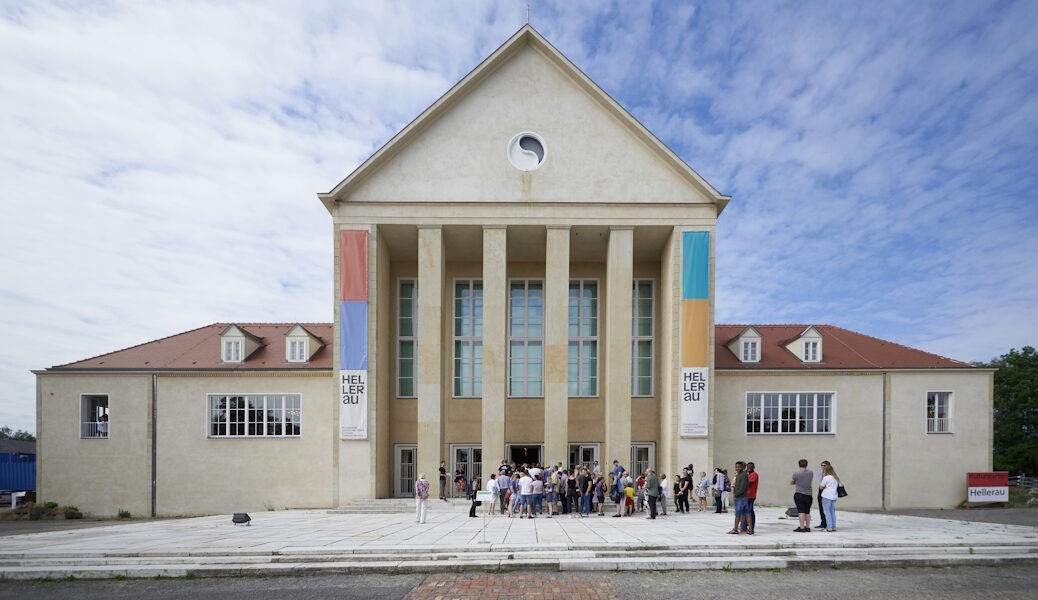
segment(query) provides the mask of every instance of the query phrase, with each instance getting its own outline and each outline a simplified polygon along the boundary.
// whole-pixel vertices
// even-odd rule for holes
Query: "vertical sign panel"
[[[368,291],[367,252],[368,232],[363,230],[340,230],[340,366],[339,378],[340,388],[340,439],[367,439],[367,421]]]
[[[681,328],[681,378],[679,387],[681,404],[681,415],[680,435],[684,437],[702,437],[708,435],[708,416],[709,368],[708,364],[709,326],[709,232],[687,231],[682,235],[682,275]]]

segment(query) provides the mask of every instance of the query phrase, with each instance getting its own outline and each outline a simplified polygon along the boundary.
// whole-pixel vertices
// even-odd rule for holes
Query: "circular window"
[[[521,132],[512,137],[507,146],[507,156],[510,163],[516,168],[522,171],[531,171],[541,167],[546,157],[546,148],[542,138],[537,134],[530,132]]]

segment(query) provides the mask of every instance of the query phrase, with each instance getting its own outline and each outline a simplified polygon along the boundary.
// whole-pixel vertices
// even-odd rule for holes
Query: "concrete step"
[[[76,565],[44,564],[0,567],[0,579],[29,579],[143,577],[210,577],[259,575],[268,576],[310,574],[378,573],[386,574],[539,570],[559,571],[639,571],[722,569],[765,569],[851,567],[986,565],[1013,563],[1038,563],[1033,553],[986,553],[937,555],[928,552],[891,556],[863,555],[832,556],[820,555],[814,557],[759,554],[750,556],[672,556],[594,557],[578,556],[506,558],[478,553],[471,556],[440,559],[418,556],[408,560],[400,557],[371,560],[338,557],[338,560],[301,560],[280,562],[244,561],[232,562],[212,561],[161,561],[133,564]]]

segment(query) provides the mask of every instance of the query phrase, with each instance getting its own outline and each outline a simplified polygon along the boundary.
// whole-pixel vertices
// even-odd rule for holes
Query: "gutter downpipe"
[[[151,435],[151,503],[150,509],[151,517],[156,517],[156,473],[157,459],[156,454],[157,444],[156,435],[157,429],[156,425],[157,411],[157,373],[152,373],[152,391],[151,424],[152,428]]]
[[[883,376],[883,424],[882,455],[879,462],[879,510],[886,512],[886,374],[884,371]]]

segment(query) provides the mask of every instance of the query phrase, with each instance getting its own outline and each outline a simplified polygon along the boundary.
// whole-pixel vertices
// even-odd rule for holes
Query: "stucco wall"
[[[38,374],[37,498],[41,502],[53,501],[63,505],[76,505],[80,510],[100,516],[115,516],[121,508],[137,515],[150,515],[150,464],[151,442],[149,433],[151,394],[151,375],[119,375],[118,374]],[[109,398],[109,437],[80,439],[80,394],[107,394]]]
[[[706,470],[709,475],[714,466],[726,467],[732,476],[736,460],[754,461],[759,475],[758,504],[792,506],[793,489],[788,483],[800,458],[806,458],[816,475],[820,461],[829,459],[851,494],[840,501],[839,507],[857,507],[878,508],[881,504],[882,419],[883,379],[881,374],[828,374],[824,373],[748,374],[716,371],[714,438],[715,465],[694,464],[696,471]],[[746,434],[745,429],[745,405],[747,392],[834,392],[835,434]]]
[[[353,201],[500,201],[517,200],[538,202],[623,201],[639,196],[655,199],[704,201],[691,185],[597,101],[536,50],[526,46],[434,122],[425,124],[425,129],[380,170],[361,183],[350,196]],[[543,135],[547,154],[542,167],[530,173],[517,171],[506,159],[506,145],[514,134],[532,130]]]
[[[991,373],[987,371],[961,372],[945,372],[936,373],[894,373],[891,377],[891,405],[890,506],[894,508],[935,507],[954,508],[966,499],[966,473],[970,471],[987,471],[991,469],[992,454],[991,437],[992,409]],[[928,434],[926,420],[927,395],[929,391],[952,391],[951,434]]]
[[[205,514],[291,508],[328,507],[332,505],[333,451],[338,422],[334,411],[336,399],[331,374],[325,373],[318,376],[254,376],[235,374],[208,376],[159,377],[157,409],[157,514],[164,515]],[[207,394],[268,394],[272,393],[301,393],[301,433],[300,437],[268,438],[208,438]]]

